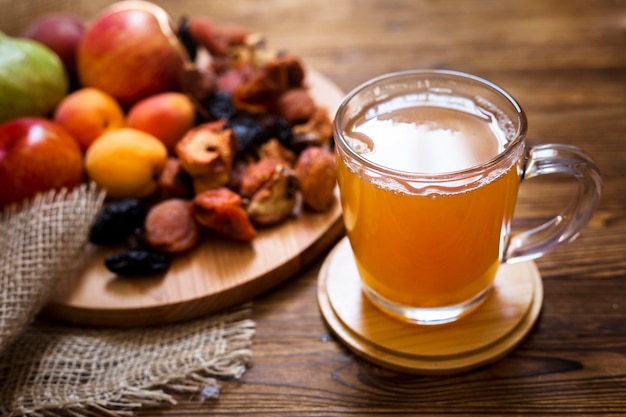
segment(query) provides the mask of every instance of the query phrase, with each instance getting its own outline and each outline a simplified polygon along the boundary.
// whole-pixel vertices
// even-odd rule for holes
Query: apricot
[[[127,117],[127,126],[149,133],[161,140],[171,154],[173,155],[176,143],[195,125],[195,108],[191,100],[187,95],[176,92],[167,92],[148,97],[140,101],[130,108]]]
[[[253,239],[256,234],[255,230],[246,211],[242,206],[241,196],[234,192],[224,187],[214,189],[205,191],[195,196],[193,200],[192,213],[194,218],[199,224],[224,236],[240,241],[249,241]]]
[[[87,150],[93,141],[107,131],[125,126],[125,116],[121,107],[113,97],[101,90],[87,87],[76,91],[65,97],[56,108],[53,118],[55,122],[65,128],[79,143],[83,151]]]
[[[183,252],[195,246],[200,234],[200,226],[195,220],[192,214],[192,202],[184,199],[172,198],[163,201],[157,204],[150,209],[145,220],[145,236],[147,241],[151,247],[160,251],[170,253]]]
[[[124,127],[106,132],[92,143],[85,155],[85,168],[89,178],[99,186],[107,191],[107,196],[114,199],[135,198],[140,198],[148,196],[155,192],[158,187],[158,181],[167,159],[167,150],[161,141],[149,134],[133,128]]]
[[[322,212],[327,210],[332,204],[334,200],[334,191],[336,184],[336,169],[335,158],[333,152],[325,148],[315,146],[311,146],[304,150],[300,155],[296,163],[295,170],[304,204],[312,210]]]

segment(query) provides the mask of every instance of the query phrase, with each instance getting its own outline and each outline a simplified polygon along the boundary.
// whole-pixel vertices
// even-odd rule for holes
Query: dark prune
[[[292,126],[288,121],[281,117],[268,113],[260,117],[259,121],[265,129],[265,135],[267,139],[274,138],[278,140],[282,145],[288,148],[290,146],[293,135]]]
[[[141,204],[138,200],[132,199],[109,203],[102,208],[90,231],[89,242],[99,245],[114,245],[124,243],[127,238],[138,228],[142,228],[147,212],[147,208]]]
[[[122,276],[142,276],[158,274],[166,271],[170,265],[170,259],[168,255],[163,253],[147,250],[131,250],[107,256],[104,262],[107,269],[116,274]]]
[[[291,124],[284,119],[280,117],[276,117],[270,127],[271,137],[278,139],[281,144],[287,147],[289,147],[291,140],[293,136],[292,128]]]
[[[217,92],[206,102],[205,106],[208,111],[213,118],[218,119],[229,119],[235,115],[237,111],[233,103],[231,95],[225,92]]]
[[[227,128],[231,128],[238,140],[238,152],[243,152],[250,148],[251,146],[259,144],[268,138],[264,126],[252,117],[247,115],[237,115],[229,120],[226,125]]]
[[[184,17],[181,20],[177,33],[179,39],[187,53],[191,61],[195,60],[197,53],[197,43],[193,38],[190,33],[189,26],[189,22],[188,18]]]

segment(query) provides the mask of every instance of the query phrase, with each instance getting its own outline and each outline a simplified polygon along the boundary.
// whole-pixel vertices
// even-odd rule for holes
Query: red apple
[[[148,96],[167,91],[175,91],[179,89],[182,68],[186,55],[183,47],[172,28],[169,16],[163,9],[151,3],[140,1],[125,1],[114,4],[106,10],[88,27],[78,48],[78,69],[79,77],[83,85],[98,88],[110,94],[125,108]]]
[[[83,180],[82,152],[76,140],[60,126],[46,119],[25,117],[12,120],[0,125],[0,207],[32,197],[41,192],[65,187],[70,189],[80,184]]]
[[[76,80],[76,51],[79,43],[85,31],[85,25],[83,21],[73,16],[59,14],[43,16],[31,24],[24,32],[23,36],[30,39],[40,42],[56,53],[62,61],[65,68],[71,81],[75,84]]]

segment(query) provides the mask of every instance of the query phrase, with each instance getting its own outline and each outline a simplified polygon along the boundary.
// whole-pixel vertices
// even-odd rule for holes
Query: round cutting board
[[[104,267],[103,260],[111,252],[89,245],[71,277],[63,277],[51,300],[41,313],[43,317],[79,324],[114,327],[124,327],[167,323],[196,317],[250,300],[292,276],[337,241],[343,232],[340,204],[336,195],[332,208],[324,213],[314,213],[303,209],[300,214],[277,226],[258,230],[257,236],[249,243],[232,242],[213,236],[206,236],[193,251],[176,256],[168,272],[159,276],[135,278],[118,277]],[[314,100],[328,109],[329,114],[333,115],[344,96],[341,90],[318,72],[308,70],[307,82]]]

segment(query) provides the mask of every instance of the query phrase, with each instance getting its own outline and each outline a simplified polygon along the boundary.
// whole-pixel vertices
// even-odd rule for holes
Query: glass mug
[[[527,120],[519,104],[506,92],[490,82],[472,75],[452,71],[414,70],[385,75],[366,82],[348,94],[338,109],[334,122],[335,147],[338,164],[338,180],[345,227],[360,276],[363,291],[378,308],[406,321],[422,324],[436,324],[454,321],[477,307],[488,295],[500,264],[534,259],[575,238],[591,218],[600,198],[601,180],[594,162],[579,148],[555,143],[530,147],[525,142]],[[578,187],[568,206],[557,216],[538,227],[522,232],[511,232],[511,225],[520,182],[534,177],[553,173],[568,174],[578,180]]]

